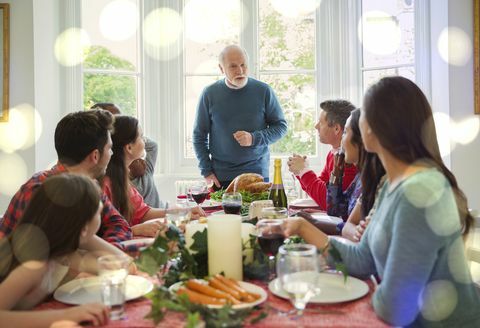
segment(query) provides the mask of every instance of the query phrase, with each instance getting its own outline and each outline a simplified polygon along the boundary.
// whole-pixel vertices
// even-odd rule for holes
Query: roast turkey
[[[265,182],[262,176],[258,174],[254,173],[245,173],[236,177],[229,185],[225,191],[228,192],[247,191],[251,193],[259,193],[267,190],[271,187],[271,183]]]

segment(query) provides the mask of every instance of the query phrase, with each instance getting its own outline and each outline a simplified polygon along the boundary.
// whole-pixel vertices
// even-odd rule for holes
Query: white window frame
[[[182,54],[169,61],[157,61],[144,54],[141,40],[140,45],[143,78],[141,93],[138,100],[145,110],[139,110],[138,117],[144,128],[146,134],[158,143],[159,149],[156,171],[156,175],[161,176],[166,175],[176,177],[200,177],[196,159],[184,158],[185,113],[184,106],[184,74],[185,64],[183,54],[183,35],[167,52]],[[361,100],[363,96],[361,66],[361,45],[357,36],[357,28],[361,12],[360,2],[356,0],[323,0],[316,14],[315,48],[316,52],[316,106],[318,114],[320,102],[327,99],[342,98],[348,99],[357,106],[361,106]],[[423,90],[429,99],[431,98],[430,63],[430,0],[415,0],[415,70],[416,82]],[[71,68],[65,68],[62,75],[66,88],[65,96],[62,102],[70,112],[82,108],[83,100],[82,69],[80,65]],[[258,16],[248,14],[249,20],[240,36],[240,43],[249,53],[251,73],[253,77],[258,76],[257,47]],[[80,26],[80,2],[73,0],[60,1],[60,8],[64,15],[63,27]],[[141,9],[142,20],[152,9],[164,7],[170,8],[182,14],[185,1],[173,0],[144,0]],[[322,145],[317,141],[317,156],[309,159],[311,168],[317,172],[323,167],[329,146]],[[247,12],[258,12],[258,0],[242,0]],[[247,16],[242,13],[242,21]],[[313,125],[304,129],[313,129]]]

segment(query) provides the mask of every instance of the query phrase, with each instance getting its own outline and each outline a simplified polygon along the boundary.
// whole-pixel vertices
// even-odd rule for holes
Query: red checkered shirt
[[[34,192],[48,177],[62,173],[67,172],[66,168],[62,164],[57,164],[50,170],[39,172],[32,176],[17,192],[12,199],[3,217],[0,222],[0,238],[9,235],[14,229],[31,199]],[[97,234],[106,241],[125,251],[137,251],[134,249],[127,249],[118,243],[120,242],[132,239],[132,234],[131,229],[128,223],[120,214],[112,204],[106,195],[102,191],[101,199],[104,205],[101,215],[101,225]]]

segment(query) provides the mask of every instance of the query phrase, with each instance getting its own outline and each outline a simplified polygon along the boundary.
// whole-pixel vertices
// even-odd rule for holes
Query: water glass
[[[172,224],[178,227],[189,222],[190,217],[188,215],[191,209],[188,199],[177,199],[177,200],[174,206],[167,205],[166,218],[168,223]]]
[[[240,193],[236,192],[225,192],[222,197],[222,206],[225,214],[234,214],[239,215],[241,210],[242,202],[242,197]]]
[[[129,257],[116,255],[106,255],[98,258],[98,269],[101,282],[101,296],[103,304],[104,304],[110,308],[110,320],[121,320],[124,316],[124,308],[126,288],[126,279],[128,274],[128,270],[131,260]]]
[[[311,298],[320,292],[317,283],[319,275],[319,265],[316,246],[308,244],[288,244],[280,247],[278,252],[276,265],[278,278],[283,289],[289,296],[292,303],[297,311],[297,315],[301,316],[307,304]]]

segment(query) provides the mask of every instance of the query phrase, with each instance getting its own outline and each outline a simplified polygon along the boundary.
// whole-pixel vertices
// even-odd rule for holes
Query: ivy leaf
[[[348,277],[348,271],[339,251],[338,251],[334,245],[330,244],[329,253],[330,257],[332,258],[335,265],[335,270],[339,272],[342,272],[344,279],[345,283]]]

